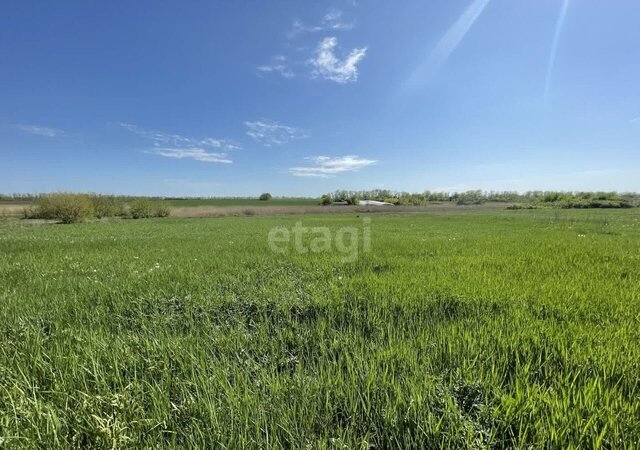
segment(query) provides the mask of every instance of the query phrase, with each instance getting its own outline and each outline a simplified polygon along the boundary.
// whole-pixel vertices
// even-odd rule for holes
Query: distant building
[[[366,206],[394,206],[392,203],[388,202],[379,201],[373,200],[360,200],[357,205]]]
[[[330,205],[345,206],[349,204],[347,201],[335,201],[330,203],[332,204]]]

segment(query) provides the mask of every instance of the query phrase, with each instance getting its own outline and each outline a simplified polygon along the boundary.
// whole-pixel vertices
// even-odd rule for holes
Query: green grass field
[[[291,243],[284,254],[271,252],[266,236],[274,226],[328,226],[333,234],[346,226],[363,228],[363,218],[350,215],[123,220],[71,225],[33,225],[13,219],[0,219],[0,447],[56,447],[360,448],[638,448],[640,441],[640,213],[636,209],[615,211],[491,211],[371,216],[371,251],[348,263],[340,251],[298,254]]]

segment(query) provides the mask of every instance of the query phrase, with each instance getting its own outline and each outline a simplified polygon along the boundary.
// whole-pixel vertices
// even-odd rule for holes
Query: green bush
[[[91,200],[93,207],[94,213],[97,218],[122,216],[124,213],[124,207],[123,203],[113,196],[103,195],[92,195]]]
[[[320,203],[322,205],[330,205],[332,201],[332,199],[330,195],[329,195],[326,194],[321,196]]]
[[[457,205],[476,205],[484,203],[486,199],[483,196],[482,192],[478,190],[474,191],[469,191],[458,193],[454,195],[455,199]]]
[[[170,209],[169,205],[165,202],[161,201],[159,201],[154,204],[154,216],[157,217],[168,217],[170,214]]]
[[[259,200],[262,201],[267,201],[271,199],[272,197],[273,196],[269,193],[263,193],[259,196]]]
[[[29,212],[32,218],[36,218],[54,220],[67,224],[79,222],[94,216],[93,206],[90,197],[84,194],[77,194],[60,192],[37,197],[35,209]]]
[[[515,210],[532,209],[536,209],[536,206],[529,204],[513,204],[506,207],[507,210]]]
[[[145,198],[139,198],[131,202],[129,211],[131,216],[133,219],[148,218],[153,216],[153,204],[149,199]]]
[[[633,206],[632,204],[625,200],[604,200],[593,198],[589,199],[567,200],[560,202],[556,204],[561,208],[570,209],[593,208],[629,208]]]
[[[383,199],[384,202],[390,203],[397,206],[398,205],[400,204],[400,199],[398,198],[392,197],[388,197]]]
[[[129,216],[134,219],[157,217],[168,217],[170,214],[170,208],[167,203],[160,201],[153,201],[147,198],[137,198],[129,206]]]
[[[26,219],[36,219],[38,215],[38,208],[34,206],[27,206],[23,208],[23,218]]]

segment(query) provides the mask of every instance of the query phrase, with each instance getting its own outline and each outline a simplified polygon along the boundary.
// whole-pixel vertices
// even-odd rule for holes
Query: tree
[[[269,193],[263,193],[259,196],[259,200],[262,201],[267,201],[271,199],[272,197],[273,196]]]

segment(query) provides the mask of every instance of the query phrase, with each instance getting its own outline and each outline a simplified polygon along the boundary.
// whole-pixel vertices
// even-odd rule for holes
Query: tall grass
[[[301,219],[307,226],[358,227],[362,219],[353,214],[297,217],[234,217],[85,223],[75,227],[0,225],[0,447],[149,448],[637,448],[640,441],[640,335],[637,316],[640,309],[640,216],[635,210],[601,211],[531,210],[372,217],[372,251],[347,264],[335,253],[271,254],[265,238],[273,226],[291,227]]]

